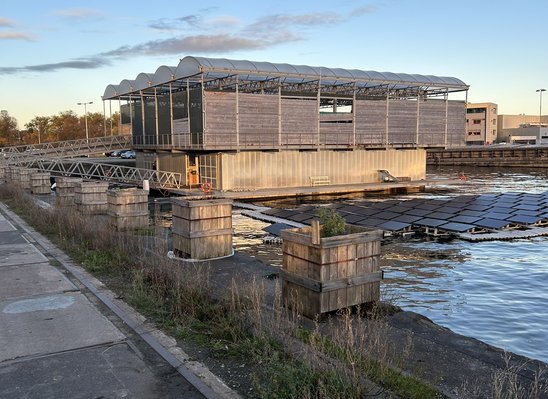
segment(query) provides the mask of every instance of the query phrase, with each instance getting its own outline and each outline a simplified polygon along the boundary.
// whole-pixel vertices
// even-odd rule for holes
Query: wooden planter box
[[[106,214],[108,209],[107,192],[109,184],[106,182],[90,181],[92,182],[82,182],[75,186],[74,197],[74,201],[77,206],[77,210],[82,214],[89,215]]]
[[[172,199],[173,230],[173,246],[175,255],[180,257],[201,260],[228,256],[233,253],[232,242],[233,231],[232,226],[232,200],[188,200]]]
[[[140,229],[148,227],[149,223],[148,198],[148,191],[134,188],[128,188],[130,189],[110,190],[107,192],[108,212],[110,225],[119,231]]]
[[[382,275],[379,265],[382,231],[353,227],[349,234],[319,239],[319,244],[313,244],[310,227],[282,231],[283,246],[282,293],[285,305],[311,318],[326,312],[379,300]]]

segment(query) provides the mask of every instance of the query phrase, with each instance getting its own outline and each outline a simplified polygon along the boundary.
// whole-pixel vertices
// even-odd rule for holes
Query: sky
[[[124,79],[134,79],[140,72],[153,73],[161,65],[176,66],[180,59],[188,55],[356,69],[457,77],[469,85],[468,102],[493,102],[499,104],[499,114],[539,114],[540,97],[537,89],[548,88],[548,0],[457,0],[307,0],[201,1],[165,0],[147,1],[11,0],[2,2],[0,9],[0,108],[16,118],[21,129],[35,116],[50,116],[69,109],[82,116],[85,108],[77,102],[94,102],[86,107],[88,112],[103,112],[102,96],[107,84],[117,84]],[[450,99],[465,99],[463,94],[453,94]],[[117,109],[117,102],[112,104],[112,113]],[[111,112],[106,101],[106,115]]]

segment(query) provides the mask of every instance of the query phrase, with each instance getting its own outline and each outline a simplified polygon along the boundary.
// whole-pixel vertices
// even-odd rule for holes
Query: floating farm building
[[[133,80],[124,80],[118,85],[106,86],[103,101],[119,101],[122,127],[133,134],[133,146],[137,151],[137,166],[182,173],[188,185],[209,182],[217,190],[251,190],[263,188],[308,186],[317,182],[324,184],[350,184],[380,182],[378,170],[387,170],[392,175],[418,180],[425,178],[426,162],[425,148],[459,146],[464,145],[466,114],[465,100],[449,100],[451,93],[467,91],[469,87],[457,78],[426,75],[404,74],[210,58],[187,56],[176,67],[160,66],[155,73],[141,73]]]

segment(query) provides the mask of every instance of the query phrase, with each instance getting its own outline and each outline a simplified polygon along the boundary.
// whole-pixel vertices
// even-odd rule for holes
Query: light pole
[[[539,93],[539,130],[542,126],[542,105],[542,93],[547,90],[543,88],[541,89],[539,89],[535,91]]]
[[[93,102],[80,102],[76,104],[79,105],[83,105],[84,107],[85,126],[86,137],[86,141],[90,140],[89,139],[89,136],[87,118],[87,105],[89,104],[93,104]]]

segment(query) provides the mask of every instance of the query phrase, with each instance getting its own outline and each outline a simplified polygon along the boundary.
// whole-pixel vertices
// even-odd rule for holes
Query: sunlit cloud
[[[149,28],[160,31],[170,32],[182,30],[189,28],[194,28],[198,27],[203,18],[199,15],[187,15],[182,17],[174,18],[164,18],[152,21],[148,25]]]
[[[92,9],[84,8],[70,8],[68,9],[64,9],[56,11],[54,15],[68,19],[76,19],[80,20],[82,19],[102,17],[104,15],[100,11]]]
[[[92,57],[90,58],[76,59],[62,62],[54,63],[41,64],[19,67],[0,67],[0,74],[14,74],[22,72],[53,72],[64,69],[79,69],[83,70],[88,69],[94,69],[111,64],[108,60],[99,58]]]
[[[0,27],[13,27],[15,24],[15,22],[6,18],[0,16]]]
[[[16,32],[12,31],[14,32],[0,32],[0,40],[16,40],[31,41],[35,40],[32,37],[25,33],[21,32]]]

